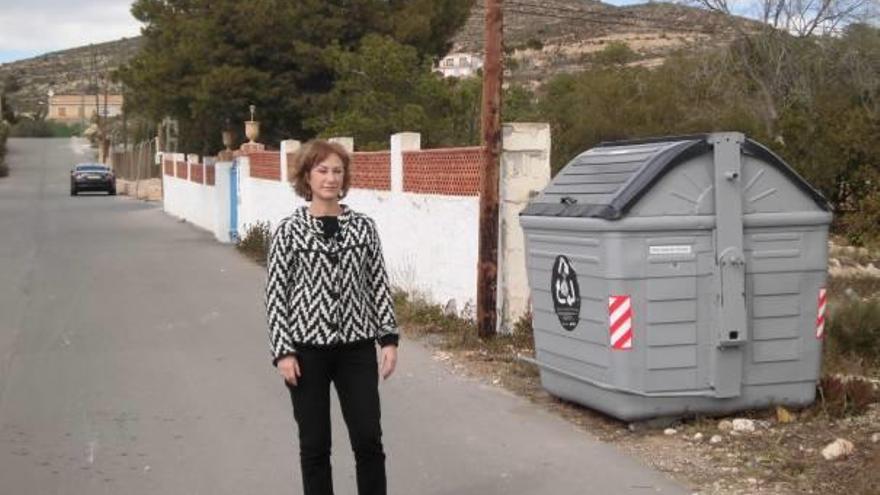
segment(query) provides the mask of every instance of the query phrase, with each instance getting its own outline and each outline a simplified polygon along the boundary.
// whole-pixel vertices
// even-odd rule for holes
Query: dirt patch
[[[123,179],[117,179],[117,193],[130,196],[139,199],[149,201],[162,201],[162,180],[159,178],[147,179],[137,181],[131,181]]]

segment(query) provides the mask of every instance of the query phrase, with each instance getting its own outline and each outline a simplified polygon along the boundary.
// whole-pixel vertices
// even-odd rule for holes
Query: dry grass
[[[241,252],[259,264],[265,267],[272,235],[269,222],[264,222],[258,221],[247,227],[245,236],[237,242],[236,248]]]
[[[880,297],[880,278],[866,275],[861,276],[847,277],[829,277],[827,287],[830,294],[835,298],[839,300],[845,300],[845,298],[876,298]]]
[[[848,245],[847,241],[842,236],[833,236],[829,244],[829,258],[833,258],[838,260],[845,265],[866,265],[870,263],[877,264],[880,260],[880,246],[876,245],[871,245],[860,247]]]
[[[831,279],[829,294],[829,306],[828,321],[826,327],[827,337],[823,351],[823,369],[829,373],[842,373],[848,375],[880,376],[880,299],[875,292],[871,292],[871,297],[863,298],[854,294],[849,294],[846,289],[839,293],[841,286]],[[880,280],[864,284],[880,284]]]
[[[458,316],[444,314],[442,306],[426,302],[423,298],[411,296],[401,291],[395,291],[396,312],[403,331],[406,335],[423,339],[450,355],[452,359],[464,364],[470,374],[529,398],[546,400],[549,396],[541,389],[537,370],[533,365],[522,360],[520,356],[534,356],[534,347],[530,317],[523,318],[515,324],[513,333],[509,335],[501,334],[485,339],[479,337],[475,321]]]

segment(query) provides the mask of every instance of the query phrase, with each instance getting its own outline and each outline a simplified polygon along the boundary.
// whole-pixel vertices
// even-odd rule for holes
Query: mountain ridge
[[[659,63],[668,52],[699,44],[703,46],[724,43],[731,38],[733,29],[728,19],[723,16],[692,7],[656,2],[619,7],[594,0],[507,0],[503,3],[505,43],[510,62],[507,73],[510,80],[536,85],[557,73],[574,71],[585,68],[590,54],[601,49],[611,41],[626,43],[638,54],[639,62],[648,65]],[[33,112],[44,104],[49,90],[56,94],[93,92],[96,86],[102,92],[119,93],[121,88],[108,79],[110,72],[133,57],[142,44],[140,36],[51,52],[26,59],[0,64],[0,83],[10,77],[17,79],[21,89],[9,95],[12,105],[20,111]],[[472,7],[468,20],[452,40],[454,51],[482,52],[484,8],[479,0]]]

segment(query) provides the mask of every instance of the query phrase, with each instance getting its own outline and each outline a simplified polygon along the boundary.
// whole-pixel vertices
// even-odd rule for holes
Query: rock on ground
[[[822,449],[821,454],[825,459],[830,461],[838,459],[842,457],[846,457],[854,452],[854,445],[846,439],[839,438],[829,444],[824,448]]]

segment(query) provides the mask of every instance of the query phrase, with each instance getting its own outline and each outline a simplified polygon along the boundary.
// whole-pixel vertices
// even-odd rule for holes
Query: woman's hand
[[[381,356],[380,373],[383,379],[386,379],[392,375],[395,370],[397,361],[397,345],[387,345],[381,348]]]
[[[287,356],[277,361],[277,369],[285,381],[292,386],[296,386],[298,377],[300,377],[301,373],[297,358],[294,356]]]

